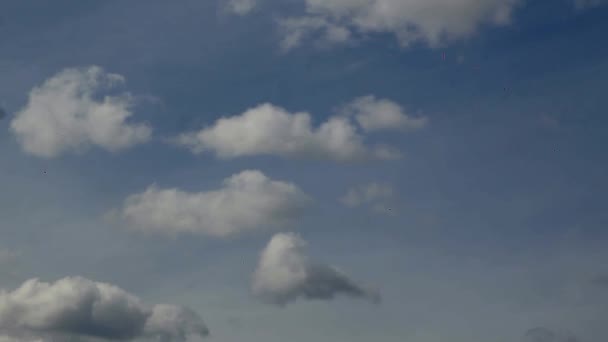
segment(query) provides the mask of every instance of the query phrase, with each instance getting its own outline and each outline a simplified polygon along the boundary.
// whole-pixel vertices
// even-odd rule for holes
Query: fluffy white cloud
[[[311,199],[294,184],[271,180],[259,171],[247,170],[226,179],[222,188],[214,191],[190,193],[175,189],[160,189],[153,185],[142,193],[133,195],[128,198],[123,209],[123,216],[132,223],[134,228],[144,232],[168,234],[189,233],[198,233],[218,237],[225,237],[256,230],[288,226],[301,216]]]
[[[372,95],[356,98],[351,103],[344,107],[343,111],[347,114],[354,115],[357,121],[364,131],[390,130],[393,129],[416,130],[425,127],[429,121],[427,117],[412,117],[405,113],[405,109],[397,103],[388,99],[379,99]]]
[[[258,1],[256,0],[227,0],[226,5],[228,10],[233,13],[241,16],[249,14],[257,5]]]
[[[344,42],[346,37],[371,33],[392,33],[403,47],[417,41],[422,41],[433,47],[439,46],[442,42],[471,37],[482,25],[505,25],[509,23],[513,10],[521,0],[304,0],[307,14],[299,22],[292,18],[285,19],[280,26],[285,36],[281,46],[285,49],[296,47],[305,37],[320,37],[324,40],[333,35],[332,31],[342,31],[339,36],[344,39],[335,39],[334,42]]]
[[[343,204],[349,207],[358,207],[364,205],[369,206],[374,212],[381,213],[389,213],[390,207],[387,202],[393,197],[393,189],[389,184],[373,182],[371,183],[362,185],[349,189],[345,195],[340,199]]]
[[[279,233],[273,237],[261,254],[258,266],[254,274],[252,287],[254,295],[269,303],[282,306],[299,298],[311,300],[329,300],[338,295],[347,295],[353,297],[365,298],[377,302],[380,298],[378,293],[360,286],[339,270],[329,265],[314,263],[309,260],[305,253],[306,242],[294,234]]]
[[[0,291],[0,333],[5,335],[4,339],[9,341],[13,338],[21,341],[42,340],[63,341],[75,339],[97,338],[103,340],[134,340],[140,338],[156,338],[163,342],[184,341],[190,336],[208,336],[208,330],[199,316],[189,309],[170,305],[158,305],[149,310],[137,297],[113,285],[96,282],[80,277],[68,277],[53,283],[47,283],[34,279],[28,280],[12,292]]]
[[[363,137],[348,117],[331,117],[317,128],[312,128],[311,114],[304,112],[291,113],[282,108],[269,104],[263,104],[246,111],[241,115],[219,119],[214,125],[197,132],[182,134],[176,139],[176,143],[189,147],[195,153],[201,153],[207,151],[213,151],[219,158],[231,158],[255,155],[278,155],[283,157],[321,159],[326,159],[338,161],[351,161],[375,159],[393,159],[399,157],[399,153],[388,147],[384,146],[369,147],[365,145]]]
[[[64,70],[47,80],[40,86],[35,88],[30,92],[28,102],[24,108],[17,112],[10,125],[11,129],[18,139],[25,151],[40,157],[51,158],[68,151],[82,151],[93,145],[111,151],[117,151],[147,141],[151,134],[151,129],[148,125],[127,123],[127,119],[132,115],[131,108],[133,104],[132,96],[125,92],[109,96],[110,91],[126,81],[122,76],[105,72],[99,67],[93,66],[86,68]]]

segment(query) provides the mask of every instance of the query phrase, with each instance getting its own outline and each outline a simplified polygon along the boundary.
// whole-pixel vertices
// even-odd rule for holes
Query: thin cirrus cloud
[[[379,293],[359,285],[338,269],[332,266],[320,263],[311,262],[305,252],[306,242],[297,235],[290,233],[279,233],[272,237],[266,248],[262,251],[257,268],[254,273],[252,287],[253,294],[264,302],[280,306],[284,306],[298,299],[313,300],[330,300],[339,295],[345,295],[350,297],[367,299],[377,303],[380,299]]]
[[[67,277],[52,283],[43,282],[37,279],[30,279],[14,290],[0,292],[0,335],[0,341],[59,341],[74,340],[85,341],[94,339],[98,341],[133,341],[143,338],[148,338],[166,342],[183,342],[192,337],[201,338],[209,335],[209,330],[198,314],[188,308],[171,305],[156,305],[149,307],[143,304],[139,298],[111,284],[97,282],[81,277]]]
[[[284,18],[279,21],[279,28],[283,38],[281,44],[282,49],[287,51],[299,46],[306,41],[311,39],[337,44],[345,43],[364,35],[378,33],[392,34],[403,48],[417,42],[422,42],[432,47],[436,47],[446,42],[472,37],[482,26],[504,26],[510,23],[513,11],[524,0],[362,0],[354,1],[332,0],[303,0],[305,5],[305,14],[300,16]]]
[[[112,91],[125,84],[124,76],[106,72],[100,67],[92,66],[85,68],[71,68],[63,70],[31,90],[27,104],[17,112],[10,124],[10,128],[26,152],[39,157],[52,158],[67,152],[81,152],[93,146],[110,151],[122,150],[149,140],[152,130],[148,125],[131,123],[126,122],[133,114],[132,109],[134,102],[132,94],[123,91],[111,96]]]
[[[339,115],[331,117],[317,127],[313,127],[311,115],[305,111],[292,113],[283,108],[270,104],[262,104],[252,108],[239,115],[221,118],[212,125],[199,131],[184,133],[173,139],[174,143],[189,148],[193,153],[214,152],[217,157],[226,159],[257,155],[274,155],[286,158],[315,159],[343,162],[398,159],[402,155],[395,148],[381,144],[371,146],[365,142],[365,133],[372,131],[400,128],[416,129],[424,127],[428,123],[428,118],[413,118],[405,114],[403,108],[396,103],[386,99],[378,99],[373,96],[365,96],[356,99],[343,107],[342,112],[354,115]]]
[[[122,216],[130,223],[132,228],[140,232],[173,235],[185,233],[205,235],[222,238],[265,229],[279,228],[291,225],[300,218],[313,200],[295,185],[291,183],[273,180],[257,170],[246,170],[225,179],[220,189],[204,192],[188,192],[173,188],[163,189],[153,185],[143,192],[128,197],[122,210]]]

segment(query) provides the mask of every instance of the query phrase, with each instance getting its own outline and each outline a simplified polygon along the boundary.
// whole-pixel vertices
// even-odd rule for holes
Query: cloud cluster
[[[356,283],[339,270],[329,265],[314,263],[310,261],[305,253],[306,242],[294,234],[279,233],[273,237],[261,254],[258,266],[254,274],[252,288],[254,295],[266,302],[277,305],[283,306],[299,298],[309,300],[330,300],[339,295],[347,295],[352,297],[363,298],[377,302],[380,298],[378,293],[365,288]]]
[[[93,145],[111,151],[117,151],[147,141],[151,134],[151,128],[144,124],[127,123],[127,119],[132,116],[133,97],[127,92],[110,95],[111,91],[126,82],[122,76],[105,72],[101,67],[93,66],[86,68],[78,68],[66,69],[47,80],[40,86],[30,91],[28,103],[19,111],[11,122],[10,127],[25,151],[36,156],[48,158],[55,157],[67,151],[82,151]]]
[[[386,202],[393,197],[393,189],[389,184],[374,182],[362,185],[349,189],[345,195],[339,200],[345,205],[353,208],[358,207],[363,205],[370,206],[371,209],[376,212],[386,212],[387,204]]]
[[[322,159],[346,162],[376,159],[392,159],[399,158],[400,154],[392,148],[383,145],[371,146],[366,145],[360,130],[368,131],[387,129],[390,124],[403,128],[420,128],[426,124],[426,118],[411,118],[403,113],[402,108],[395,103],[384,99],[378,100],[371,95],[357,99],[345,107],[344,111],[353,113],[361,129],[354,123],[348,115],[343,115],[331,117],[317,128],[313,128],[311,116],[308,112],[291,113],[284,109],[271,104],[262,104],[246,111],[240,115],[219,119],[211,126],[196,132],[185,133],[175,139],[176,143],[190,148],[193,153],[211,151],[221,158],[232,158],[256,155],[275,155],[288,158]]]
[[[48,284],[35,279],[28,280],[12,292],[0,291],[0,333],[5,335],[5,340],[53,340],[61,341],[92,338],[102,340],[116,340],[129,341],[141,338],[154,338],[164,342],[184,341],[191,336],[205,337],[210,333],[201,318],[194,312],[187,308],[170,305],[157,305],[149,309],[135,296],[113,285],[96,282],[80,277],[69,277]]]
[[[143,192],[127,198],[122,213],[135,229],[145,232],[166,234],[193,233],[205,234],[216,237],[225,237],[256,230],[288,226],[303,214],[311,199],[294,184],[269,179],[262,172],[254,170],[246,170],[224,180],[223,187],[214,191],[190,193],[176,189],[161,189],[153,185]]]
[[[522,0],[356,0],[352,1],[338,0],[305,0],[306,14],[301,17],[283,19],[280,23],[280,28],[283,35],[282,48],[288,50],[298,46],[307,39],[321,40],[326,42],[341,43],[349,41],[352,37],[376,33],[389,33],[396,37],[401,46],[405,47],[415,42],[423,42],[432,47],[436,47],[447,41],[467,38],[475,34],[479,28],[485,25],[499,26],[508,24],[515,8]]]

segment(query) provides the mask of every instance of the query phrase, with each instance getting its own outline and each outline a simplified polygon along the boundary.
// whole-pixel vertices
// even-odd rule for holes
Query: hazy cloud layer
[[[399,153],[391,148],[384,146],[369,146],[364,143],[364,136],[360,133],[358,128],[348,117],[342,116],[331,117],[317,128],[313,128],[311,114],[304,112],[291,113],[284,109],[270,104],[263,104],[246,111],[240,115],[220,119],[210,127],[205,128],[200,131],[183,134],[176,139],[177,143],[188,147],[195,153],[211,151],[221,158],[232,158],[256,155],[274,155],[291,158],[324,159],[339,161],[353,161],[375,159],[393,159],[399,157]],[[365,113],[363,117],[374,117],[373,114]],[[379,120],[370,119],[375,123]]]
[[[332,266],[311,262],[305,252],[306,242],[294,234],[279,233],[273,237],[261,254],[258,266],[254,273],[252,289],[254,294],[263,301],[273,304],[283,306],[298,299],[313,300],[330,300],[339,295],[345,295],[353,297],[369,299],[375,302],[380,300],[379,294],[363,287],[352,280],[346,275]]]
[[[124,84],[125,80],[122,76],[106,72],[99,67],[93,66],[88,68],[72,69],[65,69],[44,82],[41,86],[36,87],[30,92],[28,102],[24,108],[17,112],[10,125],[12,132],[16,135],[24,150],[29,153],[40,157],[51,158],[68,151],[82,151],[91,146],[96,146],[109,151],[117,151],[147,141],[151,134],[151,128],[146,125],[128,123],[127,119],[133,115],[131,108],[133,104],[132,96],[126,92],[110,95],[112,89]]]
[[[123,209],[123,215],[132,225],[134,229],[144,232],[167,234],[192,233],[204,234],[216,237],[225,237],[253,231],[288,226],[300,217],[312,200],[294,184],[269,179],[261,171],[247,170],[234,175],[224,180],[223,187],[214,191],[190,193],[177,189],[161,189],[154,185],[142,193],[133,195],[128,198]]]
[[[353,1],[337,0],[305,0],[306,14],[301,17],[284,19],[279,25],[283,34],[282,48],[288,50],[297,46],[307,39],[322,40],[327,42],[344,43],[353,37],[373,33],[389,33],[394,35],[401,46],[405,47],[415,42],[423,42],[432,47],[436,47],[445,42],[467,38],[475,34],[483,25],[498,26],[509,24],[514,9],[522,1],[518,0],[357,0]]]
[[[96,282],[80,277],[68,277],[53,283],[47,283],[34,279],[28,280],[12,292],[0,291],[0,331],[7,339],[14,338],[21,340],[41,339],[63,341],[75,338],[96,338],[104,340],[133,340],[139,338],[156,338],[163,342],[184,341],[190,336],[208,336],[208,330],[199,316],[189,309],[170,305],[156,305],[150,310],[135,296],[113,285]]]
[[[379,99],[372,95],[357,98],[343,108],[343,112],[348,115],[353,115],[363,130],[369,132],[383,130],[416,130],[425,127],[429,121],[427,117],[413,117],[405,113],[404,108],[397,103],[388,99]]]

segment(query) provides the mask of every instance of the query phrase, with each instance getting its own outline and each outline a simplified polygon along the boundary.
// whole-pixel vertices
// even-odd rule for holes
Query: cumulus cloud
[[[228,0],[226,3],[227,9],[232,13],[243,16],[249,14],[257,6],[258,2],[257,0]]]
[[[216,237],[226,237],[257,230],[288,226],[300,217],[312,200],[294,184],[269,179],[262,172],[254,170],[246,170],[224,180],[223,187],[214,191],[191,193],[176,189],[161,189],[154,185],[150,187],[142,193],[133,195],[127,198],[122,215],[133,224],[134,229],[146,232],[167,234],[190,233],[204,234]]]
[[[0,291],[0,332],[5,336],[4,340],[10,341],[14,339],[31,341],[38,340],[63,341],[79,339],[118,340],[128,341],[143,338],[153,338],[164,342],[185,341],[191,336],[203,337],[208,335],[208,330],[200,317],[190,309],[171,305],[156,305],[150,309],[142,303],[140,299],[113,285],[96,282],[80,277],[68,277],[52,283],[46,283],[36,279],[28,280],[12,292]]]
[[[357,98],[343,108],[343,112],[354,116],[363,130],[367,131],[390,130],[416,130],[425,127],[428,123],[429,119],[426,117],[413,117],[405,113],[405,109],[397,103],[388,99],[379,99],[372,95]]]
[[[355,124],[347,117],[331,117],[317,128],[313,128],[311,114],[304,112],[291,113],[284,109],[270,104],[263,104],[246,111],[240,115],[220,119],[213,125],[196,132],[182,134],[174,141],[178,144],[189,147],[193,153],[199,153],[211,151],[221,158],[231,158],[256,155],[275,155],[291,158],[325,159],[337,161],[356,161],[374,159],[394,159],[399,157],[399,153],[389,147],[380,145],[372,147],[366,145]]]
[[[383,183],[374,182],[362,185],[351,188],[347,192],[340,200],[344,205],[353,208],[363,206],[369,206],[374,211],[380,213],[386,213],[389,208],[389,206],[387,202],[391,200],[393,196],[393,189],[389,184]]]
[[[133,115],[131,109],[134,103],[132,96],[126,92],[110,95],[112,90],[124,84],[125,80],[121,75],[105,72],[101,67],[94,66],[86,68],[78,68],[66,69],[47,80],[40,86],[36,87],[30,92],[28,103],[17,113],[9,126],[26,152],[40,157],[51,158],[68,151],[82,151],[94,145],[109,151],[118,151],[146,141],[150,138],[151,128],[144,124],[127,123],[127,119]]]
[[[353,1],[343,0],[305,0],[306,14],[299,18],[287,18],[280,22],[280,27],[284,37],[282,45],[285,50],[298,46],[306,37],[326,39],[332,35],[331,31],[342,31],[339,35],[343,39],[335,39],[334,42],[341,43],[348,41],[351,37],[374,33],[389,33],[396,37],[401,46],[405,47],[414,42],[420,41],[434,47],[448,41],[467,38],[475,34],[482,25],[499,26],[509,24],[514,9],[522,0],[357,0]]]
[[[345,295],[353,297],[368,299],[377,302],[380,298],[378,293],[365,288],[356,283],[343,273],[332,266],[311,262],[305,253],[306,242],[294,234],[279,233],[273,237],[261,254],[258,266],[254,273],[252,289],[255,296],[268,303],[283,306],[300,298],[308,300],[330,300],[339,295]]]

